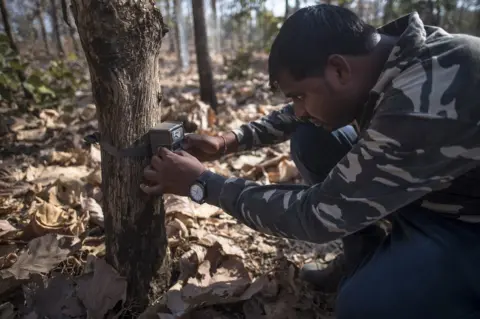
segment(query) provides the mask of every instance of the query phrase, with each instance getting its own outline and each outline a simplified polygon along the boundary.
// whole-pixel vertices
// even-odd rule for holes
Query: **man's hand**
[[[212,161],[218,159],[224,155],[226,149],[227,153],[235,150],[237,146],[237,141],[235,135],[232,133],[226,133],[223,138],[219,136],[214,136],[194,134],[189,134],[185,136],[184,141],[182,147],[189,153],[197,158],[200,162],[207,161]]]
[[[144,177],[147,183],[140,185],[141,189],[146,193],[150,195],[157,195],[167,193],[184,196],[188,196],[190,187],[195,181],[206,169],[196,158],[184,151],[179,151],[173,152],[165,148],[161,148],[158,152],[158,154],[153,156],[151,160],[151,164],[144,169]]]

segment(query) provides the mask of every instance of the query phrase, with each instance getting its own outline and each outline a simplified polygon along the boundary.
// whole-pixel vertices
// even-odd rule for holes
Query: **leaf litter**
[[[105,262],[104,217],[102,206],[100,151],[97,146],[82,144],[83,137],[94,132],[97,126],[95,105],[89,104],[70,111],[43,109],[37,115],[1,113],[7,117],[7,128],[0,138],[2,142],[0,168],[0,294],[0,318],[13,318],[17,316],[28,318],[119,318],[120,314],[112,314],[111,310],[126,299],[126,280]],[[174,257],[173,270],[179,273],[178,278],[159,302],[146,310],[139,318],[331,318],[332,298],[320,294],[298,279],[298,271],[303,264],[318,258],[327,263],[339,252],[340,244],[318,245],[274,237],[259,233],[241,224],[218,208],[207,204],[199,205],[184,197],[165,195],[166,223],[169,247]],[[163,84],[164,119],[184,121],[187,130],[211,135],[237,127],[281,107],[281,101],[268,91],[266,75],[259,73],[242,83],[222,79],[218,91],[219,111],[216,115],[198,98],[198,75],[186,72]],[[214,172],[251,179],[264,184],[277,183],[301,183],[301,178],[289,154],[289,141],[277,145],[233,155],[205,164]],[[14,295],[21,291],[21,303]]]

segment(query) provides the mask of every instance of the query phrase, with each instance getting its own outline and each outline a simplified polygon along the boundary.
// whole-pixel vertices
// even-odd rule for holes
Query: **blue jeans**
[[[336,304],[336,319],[467,319],[480,318],[480,225],[470,224],[455,220],[450,220],[415,206],[410,205],[388,216],[392,224],[392,231],[384,240],[378,240],[376,225],[372,225],[343,239],[345,257],[350,273],[343,281],[338,292]],[[331,133],[325,131],[312,125],[305,124],[296,131],[291,140],[291,154],[303,178],[310,184],[321,182],[335,165],[350,149],[358,137],[352,127],[348,126]]]

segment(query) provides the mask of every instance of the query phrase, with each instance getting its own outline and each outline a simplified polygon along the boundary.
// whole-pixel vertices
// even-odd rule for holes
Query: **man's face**
[[[309,120],[315,124],[323,127],[328,130],[334,130],[352,123],[362,107],[368,94],[362,84],[357,82],[351,74],[345,74],[351,71],[349,68],[342,70],[334,65],[328,65],[323,76],[311,77],[300,80],[296,80],[287,73],[289,72],[283,72],[278,79],[278,86],[285,96],[292,99],[294,105],[295,115],[299,118]]]

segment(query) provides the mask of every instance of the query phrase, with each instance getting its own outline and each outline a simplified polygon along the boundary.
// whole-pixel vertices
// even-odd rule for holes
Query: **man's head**
[[[299,10],[286,20],[273,43],[269,59],[270,84],[275,88],[279,88],[285,95],[293,100],[295,112],[298,117],[307,118],[330,129],[335,129],[348,124],[354,120],[368,96],[369,91],[374,83],[371,75],[374,71],[368,58],[374,50],[379,41],[380,37],[375,28],[365,23],[349,10],[341,7],[323,4],[303,8]]]

